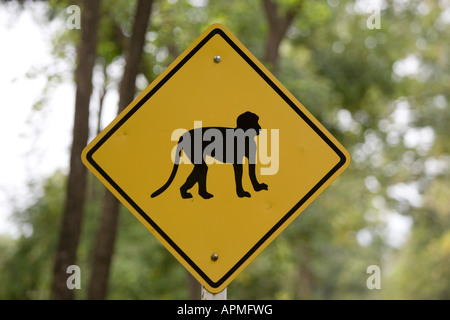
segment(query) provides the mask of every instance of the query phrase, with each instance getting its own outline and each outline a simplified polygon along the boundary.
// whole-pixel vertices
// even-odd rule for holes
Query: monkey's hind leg
[[[214,194],[210,194],[207,190],[206,185],[208,166],[204,163],[200,165],[195,165],[198,166],[199,174],[198,186],[199,188],[199,194],[202,198],[207,199],[212,198]]]
[[[203,199],[208,199],[214,196],[206,191],[206,179],[208,167],[205,163],[201,164],[195,164],[192,171],[186,180],[186,182],[181,186],[180,190],[182,198],[192,198],[192,194],[187,191],[190,189],[198,182],[199,188],[199,194]]]
[[[197,178],[195,174],[195,166],[193,170],[190,174],[183,185],[180,188],[180,190],[182,198],[186,199],[191,198],[193,197],[191,193],[188,192],[189,189],[193,187],[193,185],[197,182]]]

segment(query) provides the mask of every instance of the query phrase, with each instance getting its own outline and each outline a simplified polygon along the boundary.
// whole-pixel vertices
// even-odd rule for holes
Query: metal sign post
[[[220,292],[215,294],[210,292],[203,286],[201,286],[201,300],[227,300],[227,287],[226,287]]]

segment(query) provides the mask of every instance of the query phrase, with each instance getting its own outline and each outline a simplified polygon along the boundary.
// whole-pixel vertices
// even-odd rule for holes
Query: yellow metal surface
[[[211,292],[220,292],[349,165],[350,155],[330,134],[226,28],[220,25],[212,25],[109,125],[85,149],[82,156],[84,163],[178,260]],[[208,191],[215,196],[205,200],[197,194],[197,184],[190,191],[194,197],[185,200],[180,194],[180,188],[193,168],[193,164],[180,164],[172,184],[159,196],[152,198],[151,194],[167,181],[174,165],[171,154],[178,141],[177,129],[191,130],[200,120],[203,127],[236,127],[236,117],[247,111],[258,114],[260,127],[267,130],[268,149],[265,163],[256,162],[256,174],[260,183],[268,184],[268,190],[254,191],[248,176],[248,166],[244,164],[243,187],[252,197],[237,197],[232,164],[210,163],[207,178]],[[216,55],[222,57],[220,62],[213,61]],[[210,259],[213,254],[217,254],[217,260]],[[265,141],[258,141],[258,149]]]

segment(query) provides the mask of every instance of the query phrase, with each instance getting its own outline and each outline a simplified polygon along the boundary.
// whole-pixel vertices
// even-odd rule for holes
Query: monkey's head
[[[249,129],[252,129],[256,131],[256,135],[259,135],[261,128],[261,127],[258,122],[259,118],[257,115],[251,112],[248,111],[238,116],[237,121],[237,128],[243,129],[245,131]]]

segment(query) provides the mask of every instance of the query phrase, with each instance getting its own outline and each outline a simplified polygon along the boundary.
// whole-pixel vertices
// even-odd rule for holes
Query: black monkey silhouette
[[[202,198],[208,199],[214,196],[207,191],[207,176],[208,166],[205,160],[207,155],[223,163],[233,164],[237,197],[251,197],[250,193],[244,190],[242,185],[243,165],[243,158],[247,157],[249,165],[249,177],[255,191],[268,190],[268,186],[264,183],[259,183],[256,177],[256,143],[254,139],[260,132],[261,128],[258,122],[259,118],[256,114],[248,111],[238,116],[236,128],[218,127],[205,127],[193,129],[184,133],[180,138],[177,145],[174,164],[171,174],[168,180],[161,188],[154,192],[151,196],[153,198],[161,194],[168,188],[175,178],[181,155],[181,150],[185,153],[189,160],[194,164],[194,168],[180,189],[182,198],[192,198],[192,194],[187,191],[198,183],[198,193]]]

